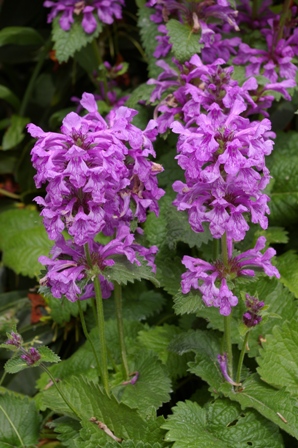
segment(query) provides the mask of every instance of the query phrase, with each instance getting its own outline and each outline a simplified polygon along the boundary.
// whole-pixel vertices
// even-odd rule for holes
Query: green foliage
[[[279,132],[277,136],[273,153],[268,158],[267,166],[270,170],[273,180],[271,184],[270,195],[271,199],[270,204],[270,208],[271,212],[270,217],[271,222],[277,225],[287,225],[296,222],[298,218],[298,164],[297,141],[296,133],[292,132],[283,133]]]
[[[74,22],[69,31],[65,31],[60,27],[59,22],[59,17],[56,17],[53,21],[52,36],[54,43],[54,48],[56,57],[60,63],[65,62],[83,47],[97,38],[102,30],[102,24],[98,20],[96,16],[94,16],[97,21],[97,28],[93,33],[89,34],[85,33],[82,27],[80,18],[78,16],[74,16]]]
[[[282,448],[283,443],[277,427],[263,418],[255,412],[249,411],[242,412],[239,406],[232,404],[227,400],[218,399],[204,408],[190,401],[180,402],[173,409],[173,415],[169,416],[163,428],[168,430],[165,440],[170,442],[174,442],[173,448],[187,448],[197,446],[204,448],[218,447],[223,448],[245,448],[249,445],[257,448],[266,448],[270,445],[271,447]]]
[[[39,437],[40,417],[39,417],[35,403],[27,397],[22,397],[12,392],[8,392],[4,393],[0,393],[0,448],[10,447],[13,448],[33,447],[38,443]]]
[[[40,346],[42,347],[38,347],[38,351],[41,356],[39,360],[35,362],[32,366],[28,366],[26,362],[21,358],[21,352],[20,352],[6,362],[5,367],[5,372],[12,374],[19,372],[30,367],[38,367],[42,362],[51,363],[56,363],[60,361],[60,357],[53,352],[49,347],[45,346]],[[11,348],[8,345],[7,348]]]
[[[41,265],[38,261],[39,256],[48,254],[52,245],[42,224],[40,216],[35,210],[25,209],[13,209],[0,213],[0,246],[3,253],[3,263],[12,269],[17,273],[31,277],[37,277],[40,271]]]
[[[45,294],[45,298],[46,302],[50,309],[50,313],[51,317],[56,323],[61,324],[65,323],[70,321],[72,317],[77,317],[79,314],[79,302],[71,302],[64,297],[60,299],[55,298],[49,294]],[[89,300],[85,300],[80,302],[81,307],[84,312],[88,306]],[[43,294],[43,288],[40,288],[40,290]]]
[[[297,299],[298,297],[298,255],[293,251],[288,251],[277,258],[277,267],[281,275],[281,282],[294,294]]]
[[[21,143],[25,136],[24,131],[25,126],[30,122],[28,118],[16,115],[12,115],[10,119],[10,124],[8,128],[4,134],[2,142],[2,149],[7,150],[11,149]]]
[[[275,326],[271,334],[266,336],[266,341],[263,345],[260,351],[260,356],[256,359],[259,365],[258,372],[262,380],[271,385],[278,388],[283,388],[292,395],[298,397],[298,378],[297,374],[298,368],[298,353],[297,349],[298,341],[297,319],[293,319],[290,321],[285,321],[282,326]]]
[[[195,54],[200,53],[202,46],[199,42],[200,35],[194,33],[188,25],[180,23],[179,21],[174,19],[170,19],[166,26],[170,37],[170,41],[173,46],[172,50],[175,57],[181,62],[187,61]]]
[[[93,416],[99,421],[103,423],[119,438],[147,442],[158,442],[162,439],[163,433],[160,426],[163,421],[163,418],[149,418],[143,419],[136,411],[125,405],[117,402],[115,398],[106,396],[106,395],[97,384],[87,381],[83,376],[71,377],[71,381],[65,381],[58,383],[65,397],[76,410],[82,421],[83,426],[86,424],[95,428],[95,432],[98,436],[102,435],[104,441],[110,441],[110,437],[105,433],[94,423],[90,424],[90,420]],[[69,409],[61,398],[57,393],[55,389],[51,388],[42,392],[40,398],[44,406],[49,407],[58,413],[69,414]]]
[[[129,96],[128,100],[126,102],[126,106],[131,108],[135,108],[139,101],[143,101],[148,102],[149,99],[154,88],[154,87],[155,86],[144,83],[135,88],[134,90]]]
[[[105,269],[104,273],[107,279],[111,281],[126,285],[129,282],[139,281],[143,279],[151,281],[155,286],[160,286],[154,275],[150,267],[142,259],[139,266],[135,263],[129,262],[126,257],[118,255],[113,257],[113,260],[115,260],[115,264],[112,266]]]
[[[18,109],[20,105],[20,102],[18,98],[10,89],[3,85],[0,85],[0,99],[2,99],[9,103],[14,109]]]
[[[0,32],[0,47],[6,45],[11,44],[23,46],[28,45],[43,45],[44,41],[41,35],[35,29],[23,26],[12,26],[3,28]]]

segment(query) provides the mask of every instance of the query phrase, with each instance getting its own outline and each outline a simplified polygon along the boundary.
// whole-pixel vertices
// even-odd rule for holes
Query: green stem
[[[282,11],[280,18],[279,28],[277,40],[276,44],[277,46],[278,41],[283,38],[283,33],[285,24],[287,19],[291,4],[291,0],[284,0]]]
[[[48,375],[52,381],[57,390],[57,391],[63,400],[73,413],[73,414],[77,416],[80,421],[81,419],[79,415],[68,400],[58,385],[56,380],[51,373],[47,367],[42,363],[40,366]]]
[[[246,352],[246,348],[248,341],[249,335],[249,331],[246,332],[242,348],[239,359],[238,363],[236,379],[236,383],[240,383],[241,378],[241,374],[244,357]]]
[[[80,301],[78,301],[79,310],[81,323],[82,325],[83,332],[90,345],[93,352],[94,357],[97,364],[99,374],[102,378],[102,375],[100,363],[92,340],[87,329],[86,323],[84,315]]]
[[[0,405],[0,408],[9,422],[16,434],[20,442],[21,446],[21,447],[25,448],[25,444],[24,444],[22,439],[20,435],[12,421],[7,413],[4,408]]]
[[[29,82],[23,98],[22,101],[19,111],[19,115],[24,116],[27,108],[28,102],[29,102],[32,95],[32,92],[35,85],[36,81],[45,59],[50,49],[52,44],[51,39],[49,39],[45,44],[41,53],[40,53],[38,61],[34,69]]]
[[[231,378],[233,378],[233,356],[232,352],[231,331],[231,314],[227,316],[224,316],[224,341],[225,351],[227,354],[227,361],[228,373]],[[222,249],[222,260],[225,268],[229,267],[228,266],[228,252],[227,241],[226,232],[222,237],[221,241]]]
[[[0,386],[1,386],[7,374],[7,373],[5,370],[0,380]]]
[[[94,279],[94,286],[95,294],[97,309],[97,316],[100,346],[101,364],[102,380],[104,388],[108,396],[110,396],[108,377],[107,355],[107,351],[105,337],[105,327],[103,305],[102,297],[99,279],[99,277],[97,274]]]
[[[8,191],[2,188],[0,188],[0,194],[7,197],[14,199],[20,200],[21,199],[20,195],[18,195],[14,193]]]
[[[122,361],[123,373],[126,381],[129,377],[129,371],[125,344],[124,333],[123,319],[122,310],[122,289],[120,285],[116,282],[114,284],[114,293],[116,312],[118,331],[120,345]]]

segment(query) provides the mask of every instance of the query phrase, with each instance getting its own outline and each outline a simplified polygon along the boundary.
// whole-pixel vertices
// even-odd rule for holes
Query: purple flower
[[[30,347],[28,351],[21,355],[21,359],[23,359],[29,367],[33,365],[38,361],[40,360],[41,356],[38,351],[38,350],[33,347]]]
[[[255,271],[262,270],[269,276],[281,277],[278,271],[271,263],[271,259],[276,253],[274,249],[270,248],[263,253],[259,251],[265,248],[266,241],[265,237],[259,237],[254,248],[243,253],[233,257],[230,248],[228,262],[226,265],[220,260],[210,263],[200,259],[187,256],[183,257],[182,262],[188,270],[182,276],[182,280],[181,285],[183,294],[187,294],[192,288],[201,291],[203,302],[208,306],[213,306],[217,307],[222,315],[229,315],[233,306],[237,305],[238,301],[237,297],[233,295],[229,288],[228,284],[238,277],[255,275]]]
[[[23,341],[22,337],[19,334],[12,331],[9,336],[11,337],[5,342],[5,343],[9,345],[12,345],[18,348],[22,346]]]
[[[261,309],[264,307],[264,302],[258,300],[260,299],[257,298],[246,294],[246,296],[245,305],[247,310],[243,315],[243,323],[249,328],[251,328],[257,325],[261,322],[262,318],[260,314]]]
[[[128,225],[134,219],[140,222],[145,221],[147,209],[158,214],[158,201],[165,192],[157,186],[157,174],[164,169],[147,158],[155,155],[152,143],[156,136],[155,124],[152,120],[143,132],[130,123],[137,111],[122,106],[116,110],[111,110],[105,122],[97,110],[97,106],[93,95],[85,93],[81,101],[82,106],[89,112],[82,118],[72,111],[64,118],[60,133],[46,132],[32,124],[28,125],[28,130],[31,135],[38,139],[32,151],[32,162],[37,171],[35,178],[36,186],[40,187],[43,183],[47,183],[45,198],[37,197],[36,201],[43,209],[41,213],[45,226],[50,238],[55,240],[65,228],[78,245],[83,245],[100,232],[111,236],[119,226]]]
[[[69,31],[74,21],[74,15],[83,15],[82,20],[82,27],[87,34],[91,34],[96,30],[97,24],[95,17],[95,13],[97,13],[98,19],[103,23],[108,24],[112,24],[115,18],[120,20],[122,17],[122,5],[124,4],[124,0],[91,0],[87,1],[67,0],[58,0],[54,1],[48,0],[43,3],[45,7],[51,8],[51,12],[48,16],[48,23],[52,22],[54,18],[58,15],[60,16],[59,23],[61,28],[65,31]]]
[[[226,381],[235,386],[240,386],[241,384],[242,383],[237,383],[233,381],[233,379],[229,376],[228,372],[227,361],[227,354],[225,353],[222,355],[218,354],[217,358],[222,374],[224,377]]]

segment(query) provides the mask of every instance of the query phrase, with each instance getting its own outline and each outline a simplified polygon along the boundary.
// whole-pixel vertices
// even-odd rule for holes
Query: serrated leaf
[[[124,256],[114,256],[113,259],[116,263],[111,267],[107,267],[104,272],[105,276],[109,281],[113,281],[125,285],[129,282],[133,282],[136,280],[142,280],[142,279],[151,281],[154,285],[158,287],[159,283],[151,269],[146,263],[145,261],[141,260],[141,265],[139,266],[134,263],[129,262]]]
[[[13,106],[13,108],[17,110],[19,108],[20,104],[20,102],[18,98],[10,89],[3,85],[0,85],[0,99],[2,99],[4,100]]]
[[[46,295],[45,298],[48,305],[50,309],[50,314],[52,318],[56,323],[61,324],[65,323],[70,321],[72,317],[75,317],[79,315],[79,302],[71,302],[64,297],[60,299],[58,299],[48,295]],[[89,300],[85,300],[80,302],[81,307],[83,311],[85,311],[90,301]]]
[[[41,356],[41,360],[42,362],[53,363],[57,363],[61,361],[60,357],[49,348],[50,347],[44,346],[40,346],[39,348],[38,346],[38,351]]]
[[[69,382],[65,381],[59,383],[59,386],[62,390],[66,398],[75,409],[81,420],[89,423],[90,418],[94,417],[99,421],[105,424],[113,433],[116,437],[124,439],[141,440],[145,442],[157,442],[162,440],[163,433],[160,428],[161,420],[157,419],[149,419],[145,420],[140,417],[136,411],[121,403],[118,403],[113,397],[109,398],[96,383],[88,382],[83,376],[77,377],[73,376]],[[51,388],[42,392],[40,399],[41,399],[44,405],[59,413],[70,414],[70,410],[65,403],[57,393],[55,389]],[[107,435],[93,423],[95,429],[99,435],[104,434],[105,442],[109,441],[110,437]]]
[[[159,443],[145,443],[141,441],[137,442],[135,442],[131,440],[126,440],[121,443],[121,448],[162,448],[162,446],[164,446]],[[104,448],[119,448],[119,444],[116,443],[118,442],[107,442],[109,443],[105,444]]]
[[[280,281],[294,294],[297,299],[298,297],[298,255],[294,251],[290,250],[285,253],[277,258],[277,267],[281,275]]]
[[[178,257],[174,251],[170,251],[167,247],[163,246],[159,251],[156,257],[157,274],[157,278],[161,285],[169,294],[174,295],[179,291],[180,287],[181,280],[181,276],[184,271],[184,268],[179,257]]]
[[[11,44],[20,45],[22,46],[27,45],[41,45],[44,41],[41,35],[33,28],[17,26],[7,27],[3,28],[0,32],[0,46]]]
[[[39,256],[48,254],[53,243],[49,240],[39,215],[36,211],[27,209],[16,209],[12,210],[8,210],[0,214],[0,246],[3,252],[3,263],[12,269],[17,273],[31,277],[37,277],[42,266],[38,261]]]
[[[161,70],[156,64],[156,59],[153,55],[157,44],[156,37],[159,33],[158,32],[156,23],[149,18],[154,13],[154,9],[143,6],[140,6],[138,12],[138,26],[140,30],[141,38],[143,46],[145,50],[148,61],[148,67],[149,77],[157,77]]]
[[[24,131],[26,124],[28,124],[30,120],[28,118],[16,115],[12,115],[10,119],[10,125],[4,134],[2,141],[2,149],[7,150],[11,149],[18,145],[23,140],[25,136]]]
[[[163,403],[170,401],[171,382],[169,377],[161,363],[156,356],[146,351],[143,351],[136,354],[133,367],[133,371],[138,372],[138,378],[135,384],[129,384],[122,386],[121,401],[123,403],[131,408],[137,409],[142,416],[146,417],[153,407],[156,411]]]
[[[76,420],[69,417],[64,416],[57,419],[52,422],[48,422],[47,426],[54,429],[55,433],[57,433],[57,439],[63,442],[63,446],[65,446],[69,448],[73,448],[73,440],[79,436],[79,432],[81,428],[81,424]]]
[[[297,133],[293,132],[284,133],[280,132],[277,136],[273,153],[267,159],[267,165],[273,178],[270,194],[271,199],[270,204],[270,221],[276,225],[288,225],[291,223],[297,222],[298,218],[298,164],[297,141]]]
[[[84,47],[98,37],[102,29],[102,24],[98,20],[97,16],[94,16],[97,22],[97,26],[95,31],[91,34],[87,34],[82,27],[81,23],[81,19],[77,16],[75,16],[74,21],[69,31],[64,31],[60,26],[59,21],[59,17],[56,17],[53,21],[52,36],[54,43],[55,56],[59,62],[67,62],[69,58],[73,56],[75,52],[81,50],[82,47]]]
[[[234,401],[236,401],[241,405],[242,409],[249,408],[253,408],[266,418],[270,420],[298,440],[298,409],[297,398],[292,397],[285,389],[278,390],[267,384],[261,381],[257,374],[252,374],[242,385],[243,391],[235,393],[230,384],[226,383],[222,383],[217,390]]]
[[[162,326],[151,327],[139,332],[138,339],[143,346],[157,354],[159,358],[168,368],[169,374],[174,378],[181,377],[186,374],[187,367],[187,363],[190,359],[190,357],[185,355],[181,356],[174,353],[168,350],[168,346],[172,341],[174,337],[181,333],[182,330],[178,327],[174,325],[168,325],[166,324]]]
[[[29,367],[25,361],[18,356],[19,357],[15,357],[11,358],[6,362],[4,367],[6,372],[12,374],[19,372]]]
[[[198,446],[204,448],[218,447],[223,448],[246,448],[248,445],[260,448],[266,448],[270,446],[278,448],[283,448],[283,443],[282,438],[278,431],[278,427],[269,422],[264,418],[260,417],[256,412],[251,411],[241,412],[240,407],[226,400],[219,399],[204,408],[188,400],[184,403],[180,401],[173,409],[173,415],[169,416],[166,422],[163,426],[168,432],[165,437],[166,441],[174,442],[173,448],[186,448]]]
[[[202,46],[199,42],[200,36],[199,34],[194,34],[192,30],[188,25],[180,23],[179,21],[174,19],[170,19],[166,25],[170,39],[171,44],[173,45],[172,50],[175,56],[179,61],[183,62],[188,60],[195,54],[200,53]]]
[[[130,95],[125,104],[127,107],[131,108],[135,108],[135,106],[140,102],[138,101],[143,101],[148,102],[150,98],[151,94],[154,89],[154,87],[155,86],[144,83],[136,87]]]
[[[194,314],[200,311],[204,305],[202,304],[202,300],[199,294],[197,294],[193,291],[187,294],[183,294],[180,290],[174,297],[174,304],[173,308],[174,308],[176,314],[180,315],[193,313]]]
[[[33,400],[29,400],[26,396],[24,398],[11,392],[9,393],[0,394],[0,444],[1,448],[8,447],[14,448],[17,447],[28,447],[37,445],[39,437],[40,418],[37,411],[36,406]]]
[[[293,319],[289,322],[285,322],[281,327],[277,326],[273,329],[272,334],[266,337],[266,341],[260,351],[260,356],[256,359],[259,365],[258,372],[262,380],[275,387],[280,388],[285,388],[288,392],[297,397],[298,397],[298,353],[297,349],[298,343],[298,332],[296,319]]]
[[[272,244],[276,243],[280,244],[284,244],[288,243],[289,237],[288,238],[288,233],[284,228],[280,227],[273,227],[271,226],[267,228],[269,229],[263,230],[261,229],[256,232],[255,233],[255,238],[257,238],[260,236],[265,236],[266,238],[266,247],[271,245]]]

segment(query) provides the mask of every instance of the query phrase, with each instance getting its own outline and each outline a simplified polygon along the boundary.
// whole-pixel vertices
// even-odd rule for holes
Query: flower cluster
[[[122,254],[131,262],[139,264],[137,255],[142,256],[154,270],[153,258],[156,248],[146,249],[134,243],[134,236],[129,232],[132,221],[144,223],[148,209],[158,215],[158,200],[165,192],[158,188],[156,175],[162,171],[162,166],[149,160],[148,156],[155,156],[152,144],[156,134],[154,121],[150,121],[144,132],[130,123],[136,112],[132,109],[121,107],[110,112],[106,122],[100,115],[93,95],[84,93],[80,104],[89,112],[82,117],[72,111],[64,118],[60,133],[46,132],[33,124],[27,125],[30,135],[38,139],[31,152],[33,165],[37,171],[35,181],[38,188],[46,182],[46,196],[34,198],[43,209],[41,213],[50,239],[56,240],[52,253],[52,260],[41,256],[41,262],[50,268],[43,282],[50,286],[55,297],[60,297],[64,294],[74,302],[81,294],[83,298],[90,297],[91,287],[86,284],[81,288],[76,284],[83,279],[88,282],[92,276],[87,273],[95,263],[99,269],[98,276],[107,265],[111,265],[111,256]],[[94,242],[95,236],[101,232],[108,237],[115,237],[105,247]],[[112,285],[101,276],[101,281],[105,297],[109,296]],[[84,245],[88,246],[91,253],[88,262],[84,253]],[[71,241],[65,241],[61,233],[66,230],[71,237]]]
[[[206,306],[214,306],[218,308],[220,313],[225,316],[231,314],[231,307],[237,305],[238,299],[233,294],[227,283],[234,281],[237,277],[248,276],[255,277],[255,271],[262,270],[269,276],[281,277],[278,271],[271,263],[271,259],[276,253],[274,249],[270,248],[263,253],[260,251],[265,248],[266,241],[265,237],[259,237],[254,248],[233,257],[231,251],[230,245],[228,260],[226,264],[221,260],[217,260],[213,263],[209,263],[201,259],[185,256],[182,261],[187,269],[186,273],[182,274],[182,291],[185,295],[193,288],[198,290],[202,293],[202,298]],[[255,306],[252,311],[253,306],[247,301],[247,311],[255,314]]]
[[[124,4],[124,0],[55,0],[47,0],[43,3],[45,7],[51,8],[51,11],[48,16],[48,23],[52,22],[55,17],[59,15],[59,23],[61,28],[65,31],[69,31],[74,21],[75,16],[82,16],[82,26],[85,32],[89,34],[93,33],[97,27],[97,21],[95,16],[95,12],[97,14],[99,21],[105,24],[112,24],[115,18],[120,20],[122,17],[122,7]]]
[[[243,315],[243,323],[249,328],[251,328],[257,325],[261,322],[262,318],[260,314],[260,312],[264,306],[264,302],[259,300],[258,298],[251,296],[248,294],[246,294],[245,307],[246,305],[246,311]]]

